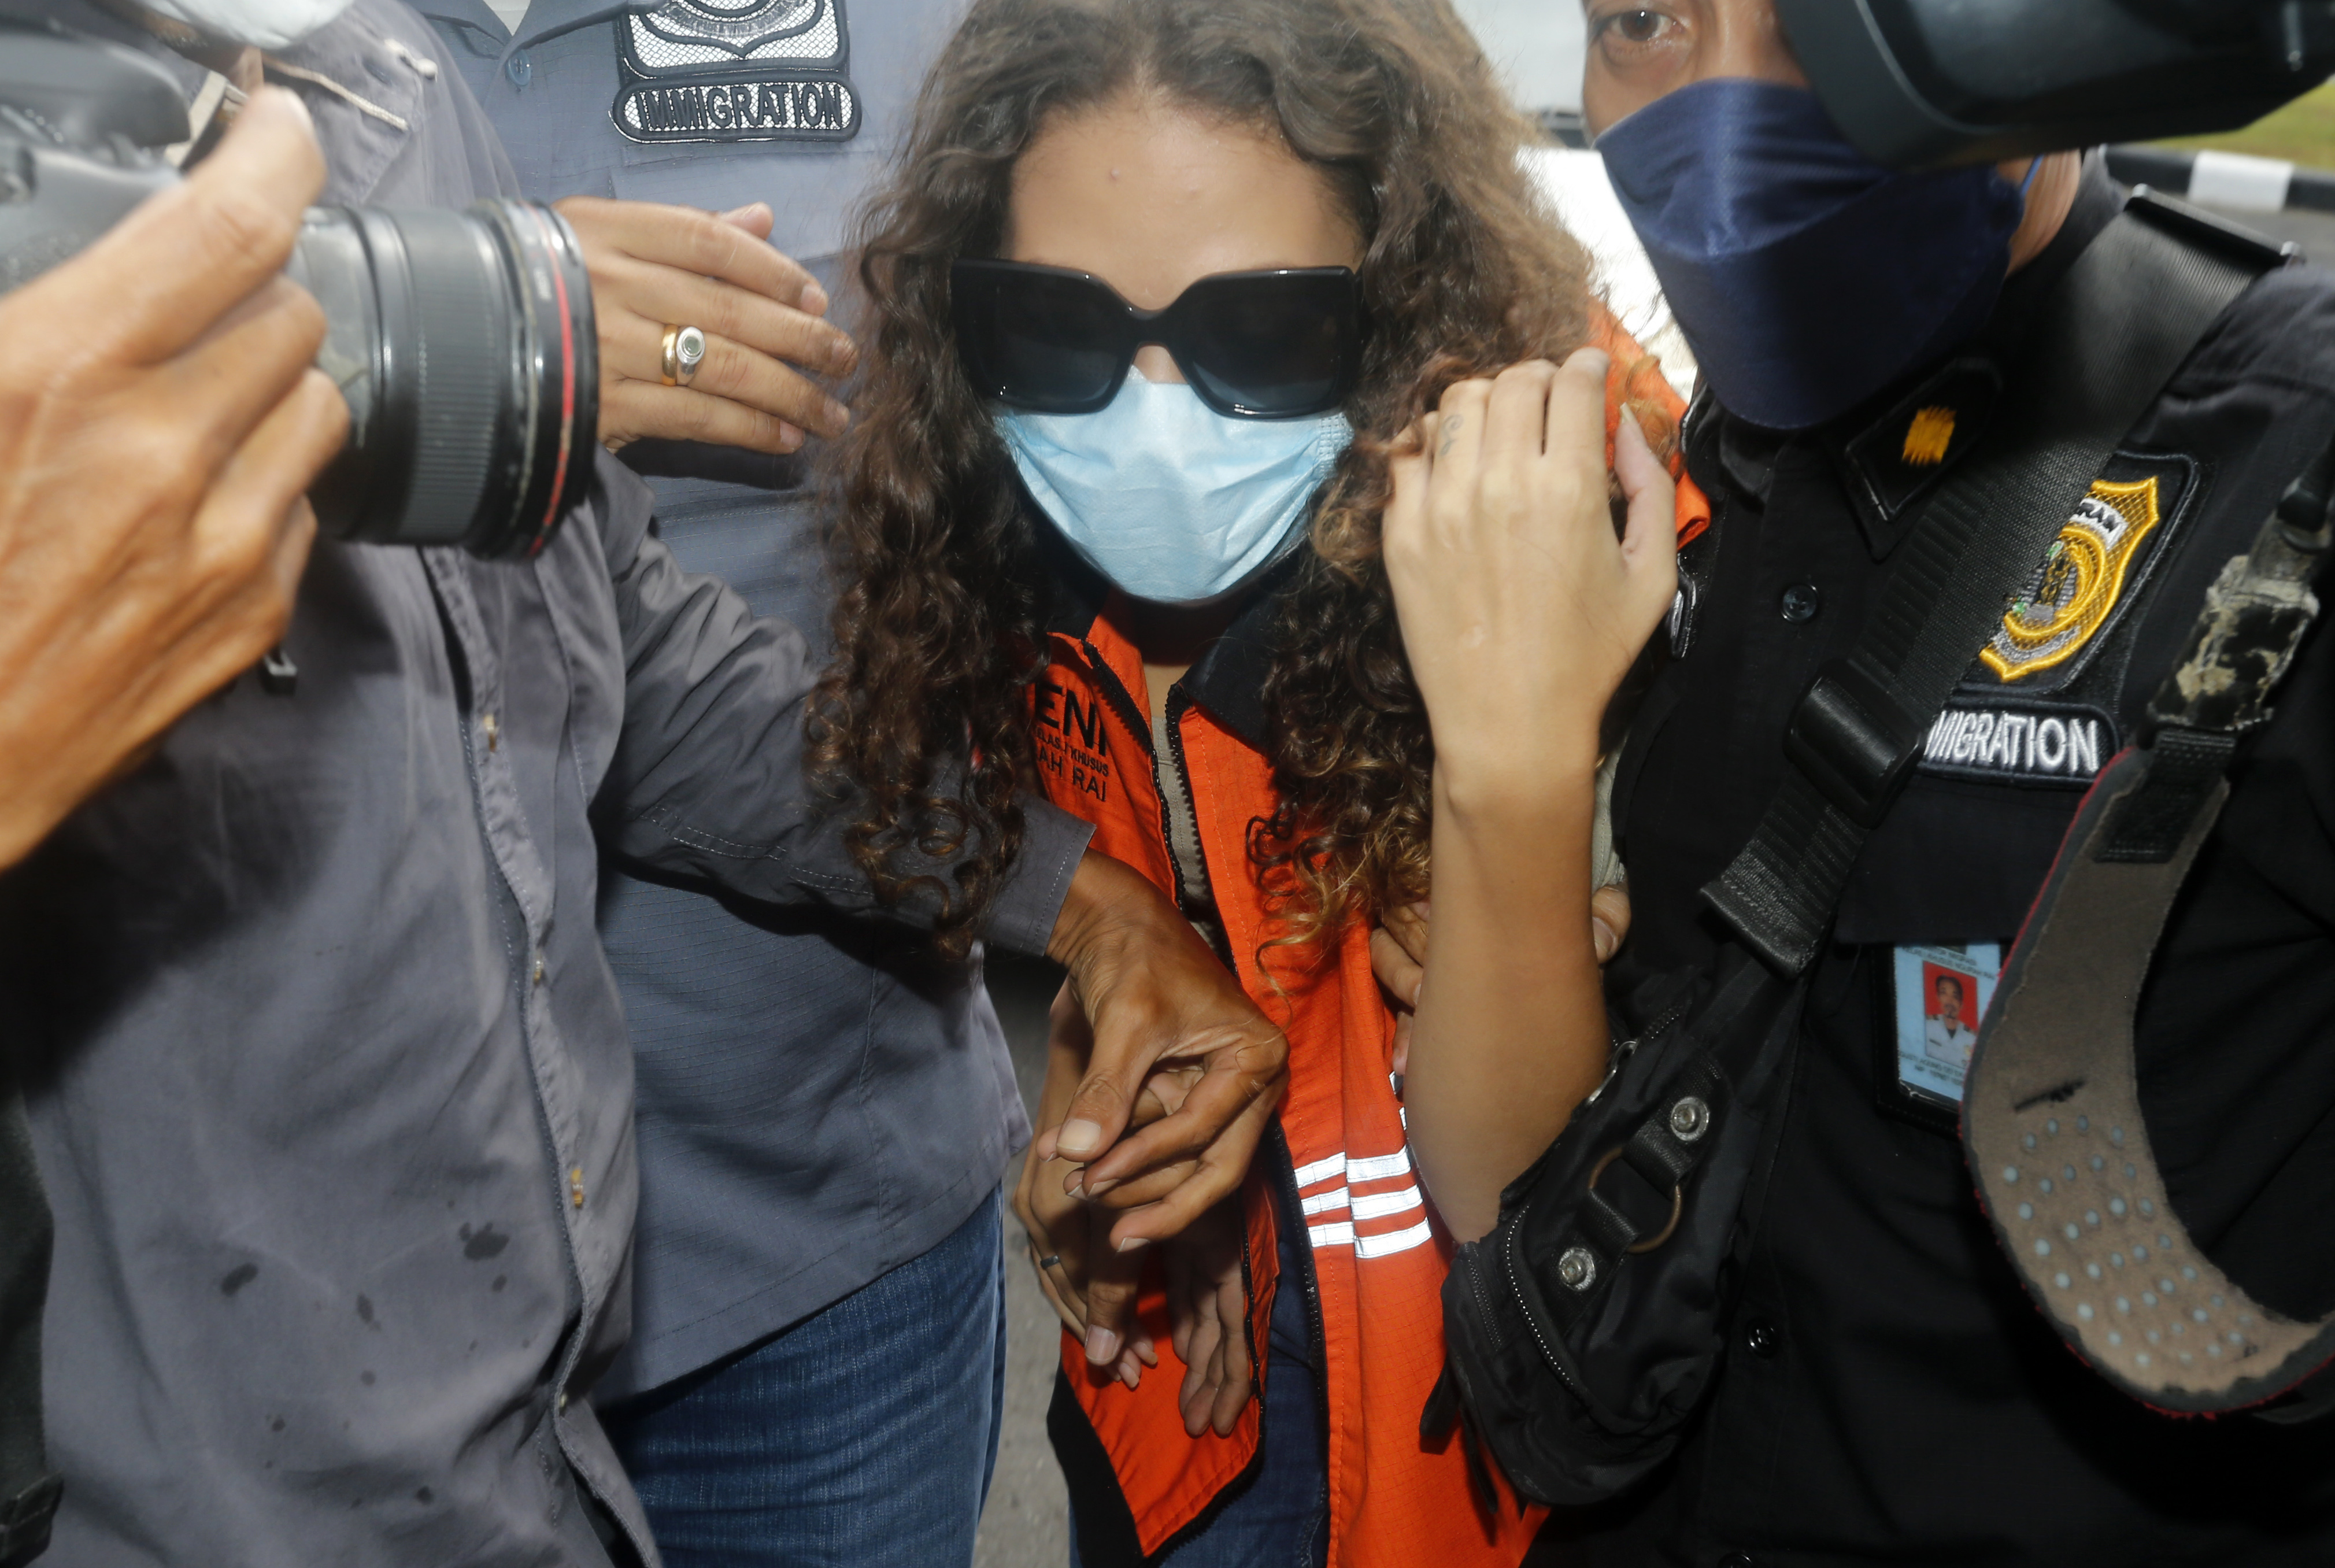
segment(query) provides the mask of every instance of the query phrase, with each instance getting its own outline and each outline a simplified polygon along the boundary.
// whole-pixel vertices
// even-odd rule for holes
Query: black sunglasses
[[[1138,311],[1100,278],[1069,269],[1000,260],[958,259],[952,268],[953,313],[964,363],[980,395],[1045,414],[1086,414],[1106,408],[1125,381],[1138,348],[1155,342],[1167,348],[1203,403],[1225,415],[1257,420],[1322,414],[1340,405],[1353,388],[1359,367],[1360,300],[1355,273],[1346,266],[1228,273],[1197,279],[1163,311]]]

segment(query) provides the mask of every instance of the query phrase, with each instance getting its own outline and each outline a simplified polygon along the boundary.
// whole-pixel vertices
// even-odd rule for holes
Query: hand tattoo
[[[1464,423],[1464,415],[1454,414],[1446,417],[1441,423],[1441,431],[1438,451],[1439,458],[1448,455]]]

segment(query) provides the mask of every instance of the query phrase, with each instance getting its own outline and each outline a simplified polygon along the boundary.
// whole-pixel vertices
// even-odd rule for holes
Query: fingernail
[[[1610,959],[1618,945],[1618,939],[1613,930],[1603,919],[1593,917],[1593,942],[1596,958],[1601,964]]]
[[[1100,1366],[1111,1363],[1116,1358],[1120,1341],[1119,1333],[1099,1325],[1089,1327],[1085,1341],[1085,1351],[1090,1364]]]
[[[313,129],[313,117],[305,101],[296,93],[284,88],[276,88],[274,96],[304,125]]]
[[[1118,1178],[1102,1178],[1085,1183],[1084,1195],[1090,1198],[1099,1197],[1119,1185]]]
[[[1071,1157],[1082,1158],[1095,1152],[1100,1145],[1101,1132],[1100,1125],[1086,1118],[1074,1118],[1064,1123],[1057,1137],[1057,1152]]]
[[[804,286],[799,299],[799,308],[811,315],[823,315],[830,303],[828,294],[815,281],[810,281]]]
[[[1115,1244],[1115,1251],[1122,1254],[1129,1253],[1137,1251],[1148,1244],[1148,1238],[1138,1236],[1120,1240]]]
[[[1410,995],[1410,1003],[1413,1011],[1417,1010],[1423,989],[1423,976],[1419,981],[1415,982]]]
[[[780,430],[780,440],[783,453],[791,453],[799,450],[807,439],[804,432],[797,427],[782,421]]]

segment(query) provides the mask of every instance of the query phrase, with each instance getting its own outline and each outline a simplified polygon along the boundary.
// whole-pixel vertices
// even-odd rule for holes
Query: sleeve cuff
[[[1071,880],[1094,829],[1092,825],[1040,799],[1024,797],[1025,827],[1023,846],[1012,873],[993,903],[983,939],[993,946],[1032,956],[1044,954]]]

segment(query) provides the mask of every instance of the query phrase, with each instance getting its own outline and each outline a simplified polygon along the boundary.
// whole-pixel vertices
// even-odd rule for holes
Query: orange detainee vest
[[[1420,1416],[1446,1359],[1440,1293],[1453,1244],[1423,1200],[1390,1077],[1395,1023],[1371,970],[1366,924],[1352,920],[1323,948],[1265,945],[1282,932],[1248,856],[1249,826],[1275,808],[1268,760],[1196,702],[1172,715],[1216,905],[1244,990],[1288,1035],[1290,1085],[1278,1116],[1295,1179],[1320,1303],[1332,1568],[1516,1568],[1545,1515],[1500,1486],[1500,1507],[1488,1514],[1474,1491],[1458,1437],[1430,1446],[1419,1437]],[[1174,898],[1178,883],[1155,777],[1147,684],[1139,652],[1119,629],[1115,593],[1089,625],[1050,634],[1051,665],[1032,689],[1033,750],[1048,798],[1096,826],[1092,847],[1138,869]],[[1070,1388],[1109,1458],[1148,1558],[1191,1524],[1257,1457],[1260,1403],[1253,1399],[1230,1436],[1187,1437],[1176,1399],[1182,1381],[1156,1259],[1138,1295],[1138,1318],[1160,1357],[1135,1391],[1089,1369],[1078,1341],[1063,1335],[1061,1365]],[[1245,1181],[1250,1350],[1260,1378],[1266,1374],[1266,1331],[1278,1281],[1274,1176],[1254,1167]],[[1675,421],[1682,406],[1649,361],[1607,321],[1599,344],[1613,352],[1608,434],[1622,400],[1657,404]],[[1681,542],[1708,526],[1708,501],[1681,479],[1678,511]]]

